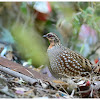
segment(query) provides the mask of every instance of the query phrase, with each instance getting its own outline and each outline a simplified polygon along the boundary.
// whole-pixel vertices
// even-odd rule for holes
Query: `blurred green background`
[[[31,63],[36,67],[38,67],[42,65],[48,64],[47,49],[49,42],[45,39],[42,36],[48,32],[53,32],[57,34],[61,40],[61,43],[65,46],[81,54],[91,60],[93,60],[99,58],[100,54],[100,53],[95,51],[94,53],[91,53],[98,45],[100,41],[100,8],[100,3],[98,2],[49,2],[49,7],[47,4],[47,8],[51,8],[51,12],[47,13],[48,17],[47,19],[43,20],[38,19],[37,16],[36,12],[37,12],[34,6],[37,3],[35,2],[1,2],[0,5],[0,34],[4,31],[5,31],[4,35],[6,35],[6,42],[9,42],[13,44],[16,51],[21,58],[27,60],[25,61],[31,60]],[[14,39],[7,39],[11,37],[9,37],[7,32],[11,32],[10,33],[13,38]],[[42,18],[42,16],[40,13],[39,17]],[[42,7],[41,5],[41,9],[43,9]],[[9,30],[7,31],[4,30]]]

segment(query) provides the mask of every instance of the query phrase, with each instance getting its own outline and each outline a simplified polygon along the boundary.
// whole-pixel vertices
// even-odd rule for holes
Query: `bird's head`
[[[46,38],[49,40],[50,44],[53,43],[54,45],[59,44],[60,44],[60,40],[56,34],[51,32],[49,33],[48,33],[45,35],[42,36]]]

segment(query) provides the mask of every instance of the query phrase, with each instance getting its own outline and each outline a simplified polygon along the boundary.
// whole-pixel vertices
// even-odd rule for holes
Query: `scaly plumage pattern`
[[[86,72],[90,72],[92,71],[92,67],[93,65],[90,61],[79,54],[61,45],[59,38],[53,33],[49,33],[43,36],[45,37],[50,41],[50,45],[47,51],[50,63],[51,66],[49,67],[50,71],[54,77],[58,78],[65,77],[65,75],[70,76],[75,76],[79,75],[86,74]]]

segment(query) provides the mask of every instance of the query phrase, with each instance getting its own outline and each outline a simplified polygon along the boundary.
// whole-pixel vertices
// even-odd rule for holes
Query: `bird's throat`
[[[58,41],[51,40],[49,39],[50,44],[48,48],[49,49],[51,49],[53,46],[60,45],[60,42]]]
[[[51,42],[48,48],[49,49],[51,49],[54,45],[55,47],[55,43],[53,42]]]

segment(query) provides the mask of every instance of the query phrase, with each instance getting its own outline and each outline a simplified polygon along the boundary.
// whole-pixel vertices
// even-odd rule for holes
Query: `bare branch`
[[[15,77],[16,77],[20,78],[20,76],[23,80],[32,84],[36,82],[37,82],[37,80],[22,74],[12,70],[5,67],[2,67],[0,64],[0,70]]]
[[[98,46],[93,50],[92,50],[90,54],[88,54],[86,58],[90,59],[88,58],[93,55],[94,53],[95,55],[95,53],[100,47],[100,45]]]

